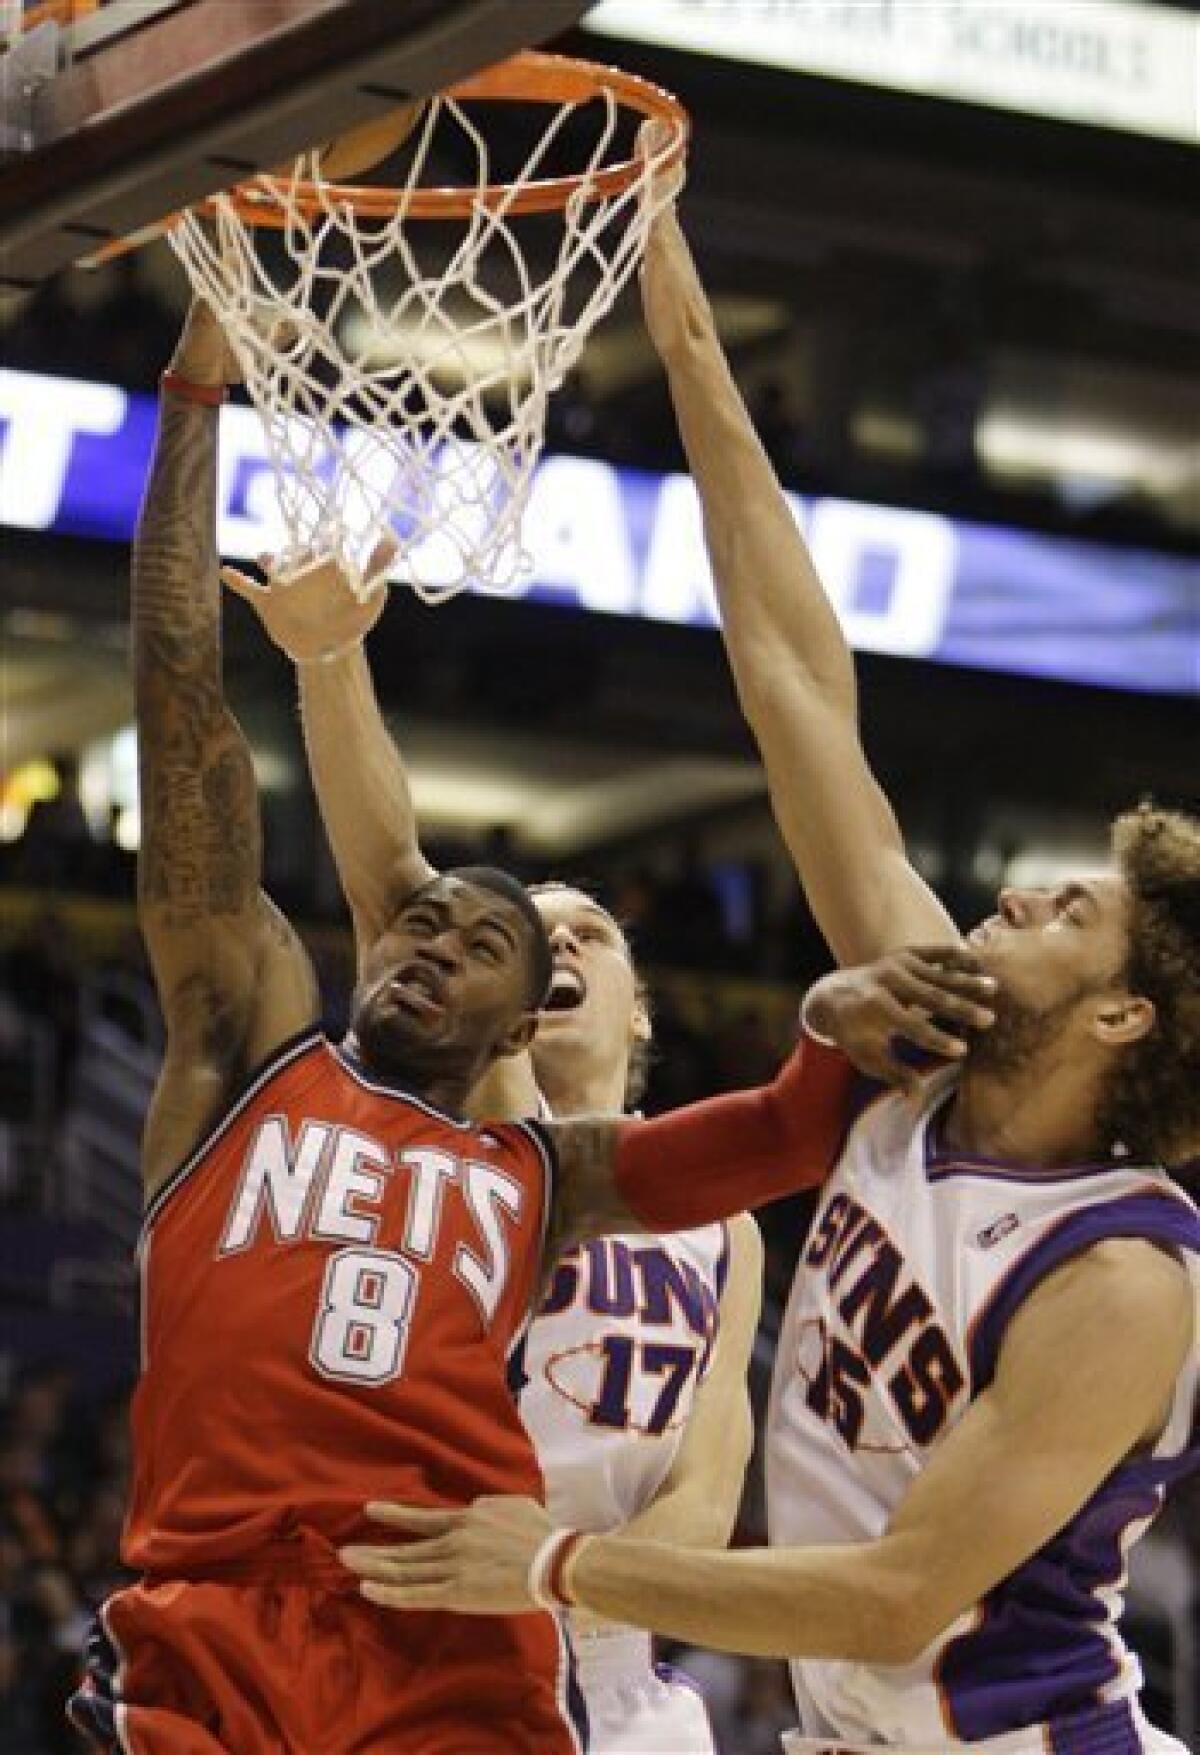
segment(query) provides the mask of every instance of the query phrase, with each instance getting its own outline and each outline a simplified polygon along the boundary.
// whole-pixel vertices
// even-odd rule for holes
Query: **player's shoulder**
[[[1153,1239],[1136,1236],[1111,1236],[1098,1241],[1065,1265],[1061,1271],[1104,1296],[1106,1310],[1118,1315],[1127,1312],[1131,1314],[1148,1300],[1154,1302],[1186,1303],[1190,1296],[1190,1281],[1186,1267],[1178,1255]]]
[[[1072,1310],[1100,1313],[1104,1331],[1137,1334],[1144,1345],[1152,1346],[1175,1337],[1192,1338],[1196,1319],[1196,1291],[1187,1266],[1177,1253],[1154,1239],[1135,1236],[1104,1237],[1063,1263],[1030,1298],[1030,1309],[1069,1315]]]
[[[468,1135],[479,1149],[491,1156],[506,1156],[535,1157],[538,1161],[549,1165],[554,1162],[553,1149],[544,1127],[539,1118],[524,1118],[512,1120],[479,1122],[468,1123]]]

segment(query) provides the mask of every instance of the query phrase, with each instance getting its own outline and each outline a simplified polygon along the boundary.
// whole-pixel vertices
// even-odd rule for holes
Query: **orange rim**
[[[102,0],[40,0],[36,5],[23,9],[18,26],[18,34],[32,29],[40,23],[52,21],[62,26],[68,26],[90,13],[99,9]]]
[[[641,161],[633,157],[591,173],[532,181],[514,193],[511,184],[402,190],[388,187],[288,182],[288,210],[315,217],[332,205],[345,205],[364,217],[384,219],[394,214],[403,200],[406,217],[425,219],[469,217],[481,205],[516,214],[547,212],[565,207],[580,191],[590,200],[605,199],[631,187],[644,172]],[[579,103],[608,92],[623,106],[669,126],[677,137],[662,167],[669,168],[684,160],[691,122],[685,107],[668,91],[637,75],[589,61],[526,50],[455,85],[442,95],[455,100],[512,102]],[[263,182],[236,185],[224,194],[242,220],[251,225],[281,228],[288,224],[287,213]],[[197,203],[195,211],[212,214],[216,209],[216,197]]]

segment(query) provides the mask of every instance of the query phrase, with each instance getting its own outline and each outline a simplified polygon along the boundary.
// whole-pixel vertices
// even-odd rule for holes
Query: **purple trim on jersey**
[[[591,1747],[591,1724],[586,1699],[579,1677],[577,1653],[565,1617],[554,1616],[565,1661],[565,1699],[559,1702],[582,1755]]]
[[[717,1300],[719,1304],[724,1295],[729,1272],[731,1255],[731,1241],[728,1221],[721,1221],[722,1246],[714,1268],[714,1281]]]
[[[1115,1617],[1099,1593],[1115,1588],[1125,1573],[1125,1538],[1132,1525],[1153,1519],[1169,1486],[1200,1465],[1200,1425],[1176,1457],[1137,1457],[1118,1466],[1075,1517],[1051,1541],[999,1584],[983,1603],[981,1623],[946,1646],[936,1670],[947,1727],[969,1742],[1040,1724],[1067,1721],[1050,1747],[1066,1755],[1135,1752],[1141,1744],[1126,1740],[1131,1718],[1105,1721],[1113,1741],[1099,1742],[1095,1706],[1098,1692],[1117,1677],[1119,1648],[1111,1638]],[[968,1345],[975,1396],[991,1382],[1004,1333],[1012,1316],[1047,1273],[1097,1242],[1110,1238],[1135,1237],[1200,1252],[1200,1218],[1183,1198],[1151,1192],[1120,1197],[1073,1213],[1046,1232],[1011,1268],[973,1325]]]
[[[1123,1537],[1132,1524],[1153,1518],[1162,1504],[1162,1488],[1140,1474],[1137,1466],[1118,1469],[1072,1522],[985,1598],[983,1619],[975,1629],[947,1645],[936,1671],[945,1715],[956,1736],[970,1742],[1053,1721],[1088,1709],[1118,1674],[1117,1648],[1106,1634],[1109,1612],[1097,1593],[1118,1583],[1124,1571]]]
[[[1095,1176],[1107,1172],[1127,1170],[1128,1166],[1112,1159],[1099,1163],[1070,1165],[1056,1171],[1018,1164],[1011,1161],[970,1154],[944,1144],[942,1139],[946,1108],[955,1093],[953,1087],[931,1113],[927,1121],[924,1142],[924,1161],[928,1180],[933,1181],[957,1174],[979,1175],[988,1179],[1051,1185]]]
[[[1047,1744],[1050,1755],[1142,1755],[1143,1744],[1130,1701],[1122,1700],[1071,1717],[1049,1727]]]
[[[707,1714],[707,1705],[703,1692],[698,1683],[684,1671],[665,1661],[655,1661],[652,1666],[655,1677],[668,1686],[683,1687],[697,1698]]]
[[[968,1346],[974,1394],[979,1394],[991,1382],[1004,1333],[1017,1308],[1051,1270],[1100,1241],[1119,1238],[1140,1238],[1200,1253],[1200,1216],[1183,1196],[1149,1191],[1098,1203],[1071,1213],[1049,1229],[1015,1262],[971,1324]]]
[[[1022,1170],[1016,1167],[1001,1167],[991,1168],[978,1161],[955,1159],[927,1169],[927,1180],[932,1183],[965,1176],[978,1180],[1013,1184],[1055,1186],[1077,1181],[1096,1182],[1102,1175],[1122,1172],[1125,1167],[1111,1161],[1103,1165],[1088,1166],[1055,1173],[1033,1170]]]

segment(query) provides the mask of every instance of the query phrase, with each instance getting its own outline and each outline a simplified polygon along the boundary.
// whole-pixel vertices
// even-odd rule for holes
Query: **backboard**
[[[412,97],[427,96],[522,48],[542,43],[579,21],[588,0],[217,0],[2,0],[8,42],[0,62],[0,290],[29,288],[112,239],[126,237],[171,212],[311,147]]]

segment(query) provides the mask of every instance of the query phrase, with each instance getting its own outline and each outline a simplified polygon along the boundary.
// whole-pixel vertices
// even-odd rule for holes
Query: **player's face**
[[[1122,879],[1112,875],[1077,879],[1049,889],[1005,889],[999,894],[997,912],[968,934],[968,942],[977,953],[982,971],[998,980],[997,1023],[980,1041],[974,1058],[995,1061],[1016,1059],[1018,1045],[1027,1055],[1067,1029],[1086,1036],[1096,1007],[1122,986],[1128,951],[1129,896]]]
[[[551,1059],[561,1079],[575,1063],[593,1068],[597,1061],[624,1070],[635,1038],[649,1033],[648,1019],[638,997],[635,973],[625,935],[611,915],[582,890],[553,888],[534,892],[533,899],[549,934],[554,960],[554,973],[549,996],[541,1012],[532,1047],[535,1072]]]
[[[532,1013],[530,1002],[531,960],[530,929],[518,909],[501,896],[453,877],[441,876],[411,896],[369,954],[354,1000],[352,1030],[365,1060],[381,1069],[411,1074],[432,1066],[467,1065],[482,1053],[488,1059]]]

